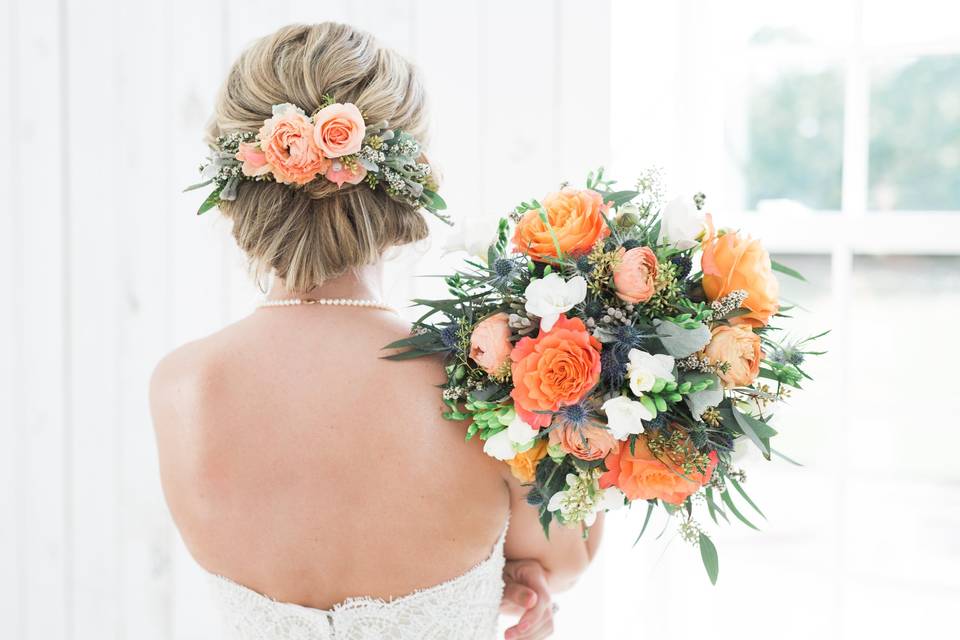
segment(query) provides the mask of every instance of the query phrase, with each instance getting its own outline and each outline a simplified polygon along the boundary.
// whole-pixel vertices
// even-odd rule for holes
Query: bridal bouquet
[[[445,277],[450,299],[414,301],[427,309],[409,337],[387,346],[399,350],[392,360],[444,353],[448,379],[442,390],[446,418],[467,423],[466,437],[484,440],[484,451],[509,465],[514,475],[529,486],[528,504],[537,509],[546,535],[552,522],[589,529],[598,513],[643,500],[647,509],[641,536],[658,506],[679,521],[679,535],[698,546],[710,580],[717,581],[717,550],[694,518],[704,507],[714,523],[731,516],[756,529],[743,513],[745,504],[763,516],[743,488],[744,472],[733,465],[731,454],[738,439],[748,439],[768,460],[774,453],[770,408],[808,377],[802,367],[811,339],[786,342],[778,324],[785,315],[774,270],[800,278],[797,273],[772,261],[760,242],[739,231],[715,228],[702,194],[663,203],[654,171],[641,178],[634,189],[616,191],[601,171],[588,177],[585,190],[566,186],[542,199],[521,203],[500,225],[483,259],[468,259],[463,270]]]

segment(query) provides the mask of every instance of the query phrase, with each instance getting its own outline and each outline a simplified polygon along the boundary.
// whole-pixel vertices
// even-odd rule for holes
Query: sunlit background
[[[253,38],[286,23],[343,20],[369,29],[421,65],[427,77],[435,123],[432,154],[443,166],[445,196],[461,226],[453,231],[437,226],[431,243],[400,252],[388,271],[393,302],[431,291],[431,281],[411,278],[454,264],[444,247],[480,242],[509,208],[603,164],[627,186],[648,166],[660,165],[673,192],[703,191],[716,220],[760,235],[778,260],[804,272],[807,282],[782,279],[783,297],[796,305],[795,334],[831,329],[827,357],[809,365],[817,381],[778,412],[778,449],[804,466],[742,453],[748,489],[766,515],[754,519],[763,532],[702,521],[720,549],[720,583],[710,587],[696,551],[656,519],[634,549],[644,510],[611,517],[604,549],[586,577],[561,599],[557,638],[832,638],[955,636],[954,607],[960,600],[960,477],[954,449],[960,442],[953,363],[960,361],[956,319],[960,314],[960,5],[944,1],[749,1],[505,0],[300,1],[171,0],[164,2],[7,0],[1,12],[0,120],[10,126],[1,158],[0,257],[10,284],[0,308],[0,637],[20,639],[205,639],[217,636],[205,586],[174,532],[161,498],[145,391],[150,369],[163,352],[249,313],[258,293],[216,212],[196,219],[197,193],[182,194],[204,153],[200,132],[229,61]]]

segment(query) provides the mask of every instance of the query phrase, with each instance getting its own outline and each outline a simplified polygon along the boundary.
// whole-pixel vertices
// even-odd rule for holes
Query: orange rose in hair
[[[518,251],[528,255],[535,260],[546,260],[557,257],[557,250],[550,229],[551,227],[563,255],[581,255],[589,252],[596,242],[607,237],[610,232],[603,217],[608,208],[599,193],[590,189],[580,190],[566,186],[561,191],[548,195],[542,202],[550,228],[541,219],[539,210],[528,210],[517,225],[512,242]]]
[[[533,482],[535,478],[535,472],[538,462],[547,455],[547,443],[545,439],[541,438],[535,441],[535,445],[529,450],[517,454],[511,459],[506,461],[511,468],[511,473],[522,482],[527,483]]]
[[[649,247],[637,247],[626,251],[622,248],[618,251],[619,261],[614,270],[613,277],[617,296],[628,303],[640,303],[648,301],[654,294],[656,290],[656,281],[658,274],[658,263],[656,255]]]
[[[573,425],[565,424],[552,429],[549,435],[550,444],[559,444],[563,451],[580,459],[590,461],[606,457],[611,451],[617,449],[618,441],[614,438],[609,429],[593,426],[585,426],[579,429]]]
[[[729,365],[726,372],[717,372],[725,387],[749,386],[758,376],[762,355],[760,338],[749,325],[742,324],[733,326],[719,325],[713,328],[711,341],[704,349],[704,354],[714,363],[725,362]]]
[[[685,476],[680,466],[676,461],[666,458],[662,461],[653,455],[648,446],[647,436],[639,435],[632,454],[629,442],[622,442],[618,451],[613,452],[604,460],[608,470],[599,478],[599,483],[602,488],[613,486],[619,487],[630,500],[658,498],[670,504],[679,505],[709,481],[718,461],[716,452],[710,452],[709,457],[710,462],[704,472],[695,471]]]
[[[757,240],[742,236],[734,231],[717,237],[710,228],[711,234],[702,244],[703,253],[701,263],[703,274],[703,289],[709,301],[717,300],[736,290],[746,290],[747,296],[741,306],[749,310],[748,314],[730,319],[731,324],[748,324],[754,327],[764,327],[778,310],[779,283],[773,273],[769,254]]]
[[[540,331],[536,338],[526,337],[518,342],[511,353],[513,388],[511,395],[515,402],[515,410],[526,423],[535,428],[547,426],[551,421],[551,416],[536,411],[555,412],[564,406],[578,403],[598,382],[601,368],[599,341],[590,334],[581,320],[561,315],[549,333]]]
[[[259,132],[261,149],[275,179],[280,183],[301,185],[311,182],[317,175],[325,172],[331,162],[324,157],[314,141],[314,128],[308,117],[298,108],[289,104],[274,106],[274,116],[265,121]]]
[[[496,374],[505,362],[509,360],[513,346],[510,341],[511,331],[508,324],[509,315],[501,312],[493,315],[483,320],[474,327],[470,340],[470,358],[489,374]]]

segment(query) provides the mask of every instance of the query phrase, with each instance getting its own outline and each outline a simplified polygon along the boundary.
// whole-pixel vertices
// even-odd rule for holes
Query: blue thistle
[[[804,362],[805,358],[804,353],[797,351],[793,351],[789,354],[788,359],[789,363],[795,366],[799,366]]]
[[[603,315],[605,310],[603,305],[599,300],[591,299],[584,304],[584,315],[590,318],[597,319]]]
[[[460,343],[459,326],[454,323],[443,328],[440,333],[440,338],[445,347],[451,350],[456,351],[460,349]]]
[[[649,433],[657,431],[666,428],[667,424],[667,420],[666,415],[662,413],[658,413],[652,420],[646,421],[647,420],[642,421],[646,432]]]
[[[510,260],[499,258],[494,262],[493,269],[498,278],[505,278],[511,275],[515,269],[514,263]]]
[[[582,403],[578,403],[562,407],[559,412],[562,419],[569,424],[579,428],[585,425],[589,417],[589,411]]]
[[[692,261],[690,257],[686,255],[681,256],[677,256],[671,259],[671,263],[677,267],[676,278],[679,281],[686,279],[690,273],[692,268]]]
[[[615,388],[621,386],[626,374],[626,366],[627,360],[626,353],[614,345],[610,345],[601,352],[601,379],[610,386]]]
[[[591,262],[587,256],[582,256],[577,259],[576,263],[576,267],[579,272],[585,275],[592,273],[595,267]]]
[[[622,243],[623,249],[627,251],[641,246],[641,244],[638,240],[634,239],[628,239]]]

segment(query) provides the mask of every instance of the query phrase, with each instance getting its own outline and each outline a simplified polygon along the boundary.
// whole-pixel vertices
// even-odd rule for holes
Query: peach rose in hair
[[[712,224],[708,215],[709,236],[702,244],[703,253],[701,263],[703,274],[702,285],[707,298],[713,302],[736,290],[745,290],[748,294],[742,305],[750,313],[729,319],[731,324],[748,324],[756,328],[765,326],[778,309],[779,284],[773,273],[770,257],[759,241],[731,231],[718,237],[713,233]]]
[[[345,183],[354,184],[358,184],[365,178],[367,171],[363,166],[358,163],[354,164],[351,168],[339,160],[334,160],[325,174],[326,179],[337,184],[339,189]]]
[[[256,177],[270,172],[270,167],[267,162],[264,154],[260,149],[258,143],[241,142],[235,159],[243,163],[241,169],[242,173],[249,177]]]
[[[617,448],[618,442],[613,436],[609,429],[591,425],[584,426],[580,428],[567,424],[562,424],[550,431],[549,438],[551,444],[558,444],[564,452],[583,460],[590,461],[606,457],[609,453]]]
[[[365,133],[365,125],[362,115],[357,107],[353,104],[346,104],[334,103],[318,111],[314,117],[314,132],[316,145],[320,148],[324,155],[329,158],[336,158],[357,153],[361,148]]]
[[[613,278],[617,296],[628,303],[640,303],[647,302],[654,294],[656,290],[656,281],[658,274],[658,263],[656,255],[649,247],[637,247],[626,251],[622,247],[618,252],[619,262],[614,270]]]
[[[670,504],[679,505],[709,481],[718,461],[718,457],[715,451],[710,452],[709,457],[710,462],[704,472],[695,471],[691,474],[684,475],[680,465],[671,460],[662,461],[653,455],[647,444],[647,436],[639,435],[635,443],[634,452],[631,454],[629,442],[621,442],[618,450],[611,453],[604,461],[608,471],[599,478],[600,488],[619,487],[630,500],[658,498]]]
[[[541,330],[536,338],[526,337],[518,342],[511,353],[513,389],[511,395],[515,402],[515,410],[526,423],[534,428],[544,427],[551,422],[551,415],[540,411],[554,412],[565,406],[579,402],[598,382],[601,368],[599,341],[590,334],[581,320],[560,315],[551,331],[547,333]]]
[[[509,316],[502,312],[493,315],[483,320],[474,327],[470,340],[470,358],[489,374],[495,374],[510,358],[510,354],[513,347],[510,341],[511,331],[508,325]]]
[[[598,192],[588,189],[580,190],[566,186],[560,191],[549,195],[542,201],[550,226],[555,234],[561,251],[564,255],[581,255],[589,252],[596,242],[607,237],[611,233],[602,216],[608,208]],[[526,211],[516,228],[512,242],[518,251],[528,255],[535,260],[543,260],[557,257],[557,250],[550,230],[541,218],[539,210]]]
[[[299,108],[289,104],[274,106],[274,115],[264,123],[259,132],[261,149],[275,179],[281,183],[302,185],[311,182],[317,175],[326,172],[330,162],[324,157],[314,141],[312,124]]]
[[[751,385],[758,375],[762,355],[760,338],[749,325],[737,325],[733,326],[719,325],[711,330],[712,337],[710,342],[704,349],[704,353],[713,363],[724,362],[728,363],[727,371],[717,373],[726,388]]]

